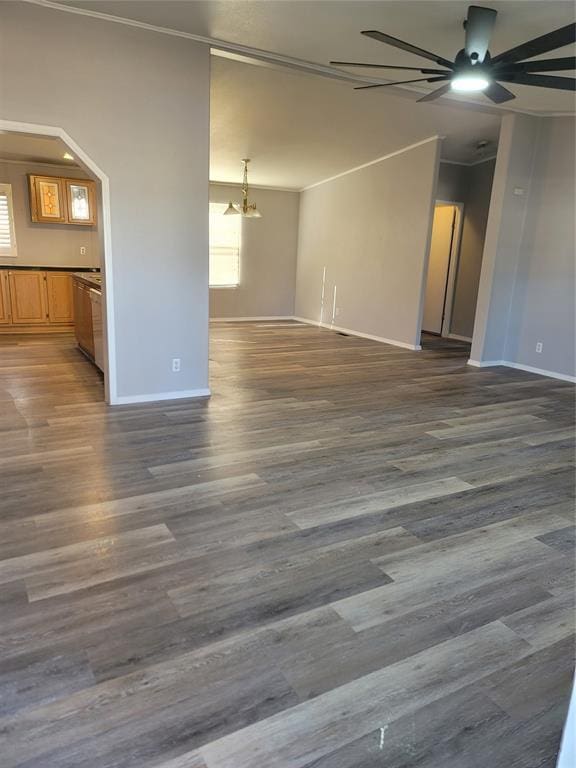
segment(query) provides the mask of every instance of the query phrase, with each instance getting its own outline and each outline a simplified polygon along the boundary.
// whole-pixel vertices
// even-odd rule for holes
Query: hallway
[[[99,373],[74,349],[72,337],[0,337],[1,473],[0,526],[0,751],[3,768],[322,768],[510,768],[554,767],[572,679],[573,623],[574,386],[507,368],[478,369],[466,365],[468,345],[443,339],[414,352],[293,322],[213,323],[211,334],[211,399],[106,407]]]

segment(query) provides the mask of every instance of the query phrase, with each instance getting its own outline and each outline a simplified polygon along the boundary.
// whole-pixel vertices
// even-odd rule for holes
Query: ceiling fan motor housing
[[[461,49],[456,55],[454,63],[454,68],[456,71],[472,67],[476,70],[476,68],[489,69],[491,64],[491,59],[490,54],[487,50],[484,59],[481,63],[478,58],[478,54],[474,53],[470,56],[467,54],[465,49]]]

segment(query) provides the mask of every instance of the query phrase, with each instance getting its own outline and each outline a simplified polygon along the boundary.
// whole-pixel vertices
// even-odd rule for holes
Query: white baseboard
[[[186,399],[206,397],[210,396],[211,392],[209,388],[200,389],[179,391],[138,395],[128,396],[119,396],[109,403],[112,405],[120,405],[142,403],[182,399]]]
[[[453,333],[449,333],[447,337],[451,339],[457,340],[469,343],[471,343],[473,338]]]
[[[210,318],[210,322],[244,322],[267,321],[281,321],[294,320],[294,316],[258,316],[248,317],[244,316],[242,317],[224,317]]]
[[[495,361],[480,361],[472,359],[467,360],[467,364],[471,366],[480,368],[491,367],[506,366],[506,362],[501,360]]]
[[[413,345],[403,342],[361,332],[327,323],[316,321],[296,316],[293,319],[299,322],[320,327],[337,332],[345,333],[350,335],[359,337],[415,351],[421,350],[421,345]]]
[[[576,376],[572,376],[531,366],[524,365],[518,363],[506,362],[505,365],[512,368],[539,375],[553,378],[573,383],[576,383]]]
[[[502,366],[524,371],[547,377],[566,381],[572,383],[576,383],[576,377],[556,372],[508,361],[480,361],[469,359],[468,364],[472,366],[481,368]]]

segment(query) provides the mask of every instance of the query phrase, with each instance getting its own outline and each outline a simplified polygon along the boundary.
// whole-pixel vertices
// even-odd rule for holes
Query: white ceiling
[[[77,167],[77,163],[63,158],[64,153],[69,151],[66,145],[58,138],[50,138],[33,136],[26,134],[12,133],[0,131],[0,159],[33,163],[47,163],[61,166],[66,165]]]
[[[253,184],[299,189],[434,135],[444,135],[443,158],[468,163],[480,158],[475,149],[476,141],[487,138],[494,153],[501,117],[509,108],[536,113],[565,113],[574,111],[574,94],[524,86],[511,86],[518,99],[499,108],[477,96],[477,104],[452,95],[433,103],[416,104],[421,85],[354,91],[352,82],[308,73],[326,66],[331,59],[380,62],[397,65],[422,66],[427,62],[359,35],[362,29],[376,28],[452,59],[464,42],[462,25],[469,3],[458,0],[394,0],[390,2],[355,0],[229,0],[65,0],[67,6],[129,19],[201,37],[212,45],[211,126],[211,180],[238,182],[241,177],[240,158],[251,157],[250,179]],[[491,49],[495,53],[574,21],[574,4],[563,0],[508,0],[483,3],[499,11]],[[374,77],[374,70],[354,70],[354,77]],[[279,67],[278,57],[291,57]],[[568,55],[567,48],[553,55]],[[293,68],[303,66],[308,74]]]
[[[479,139],[491,140],[488,150],[495,154],[500,120],[499,116],[440,104],[424,105],[388,93],[383,99],[378,91],[355,92],[349,84],[314,76],[239,63],[228,59],[212,57],[211,114],[211,180],[234,182],[241,181],[241,157],[251,157],[250,177],[251,183],[298,189],[362,164],[434,135],[444,135],[443,157],[456,161],[470,162],[480,159],[475,146]]]
[[[375,1],[353,0],[214,0],[198,2],[194,0],[65,0],[66,4],[132,19],[163,27],[243,45],[325,65],[332,59],[374,62],[413,66],[421,65],[424,60],[359,35],[362,29],[378,29],[449,58],[453,57],[463,45],[462,21],[466,16],[469,0],[409,0]],[[496,9],[499,13],[491,46],[494,54],[574,21],[575,17],[574,3],[569,0],[505,0],[501,2],[477,2]],[[537,112],[569,112],[575,109],[574,94],[526,86],[511,86],[518,99],[500,108]],[[560,53],[547,55],[567,55],[572,51],[565,47]],[[424,84],[429,89],[435,86]]]

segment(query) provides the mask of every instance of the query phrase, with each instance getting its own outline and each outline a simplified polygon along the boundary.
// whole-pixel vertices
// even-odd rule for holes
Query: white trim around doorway
[[[109,178],[72,137],[61,128],[55,126],[0,119],[0,130],[8,132],[21,133],[59,138],[72,150],[76,159],[81,161],[98,179],[101,183],[102,205],[102,228],[104,245],[103,272],[104,284],[103,301],[105,309],[104,340],[105,345],[104,368],[105,394],[106,402],[112,405],[121,403],[117,393],[117,374],[114,311],[114,287],[113,282],[110,192]]]
[[[447,278],[444,315],[442,323],[441,336],[444,337],[462,340],[469,340],[464,337],[460,337],[455,335],[451,335],[450,330],[454,300],[455,289],[460,257],[460,252],[464,215],[464,203],[452,200],[436,199],[435,206],[439,204],[453,205],[457,210],[457,220],[455,224],[454,232],[456,236],[453,238]]]

